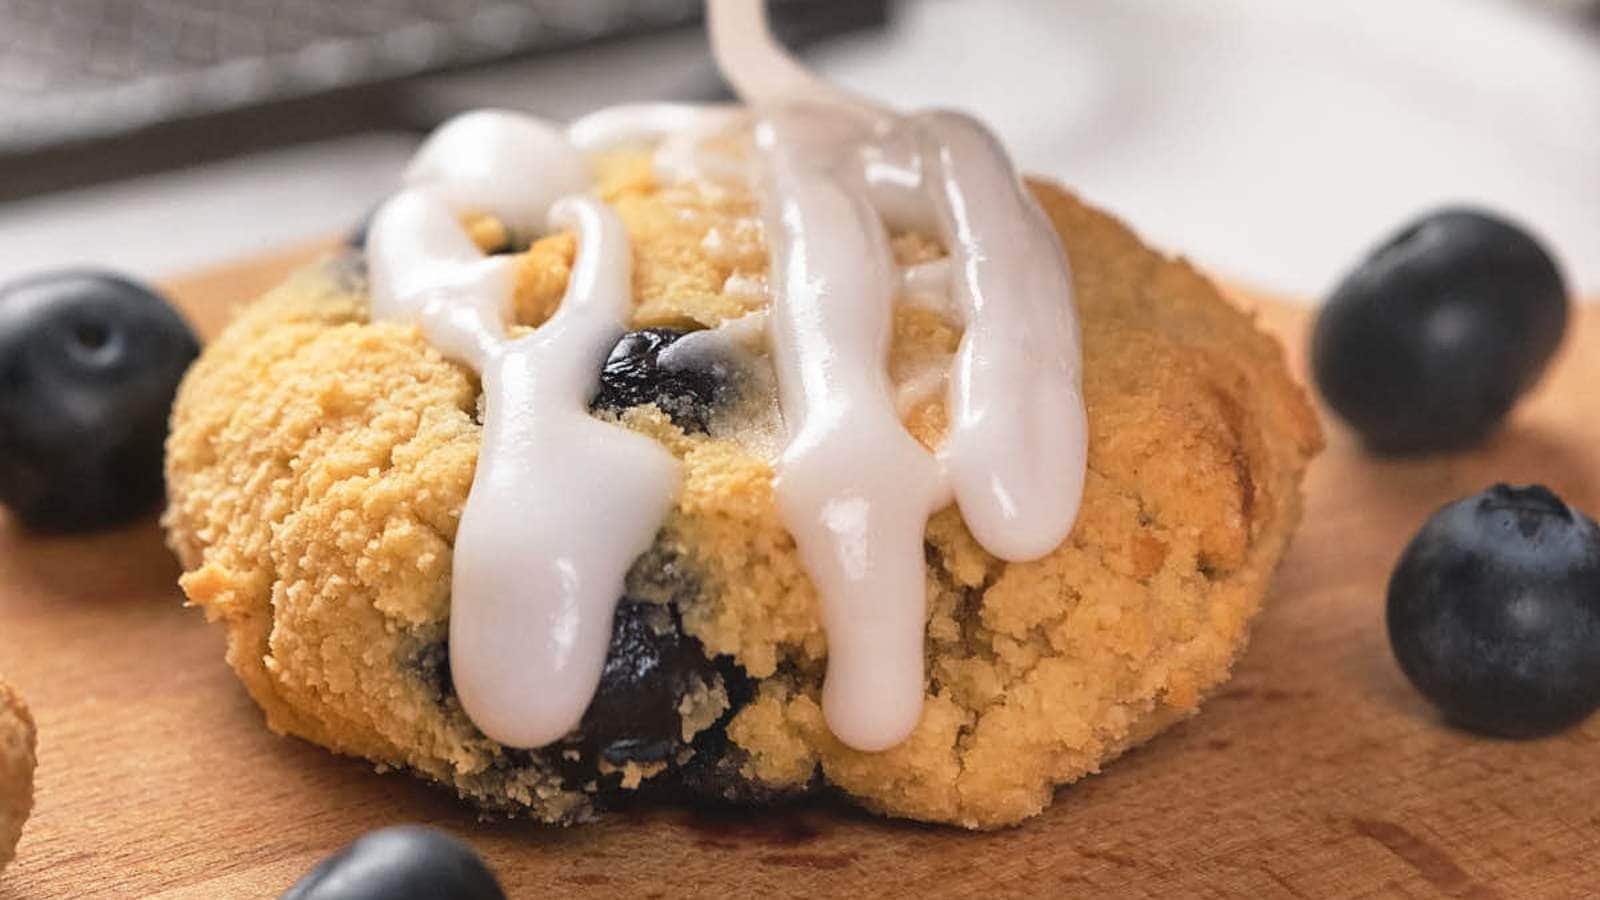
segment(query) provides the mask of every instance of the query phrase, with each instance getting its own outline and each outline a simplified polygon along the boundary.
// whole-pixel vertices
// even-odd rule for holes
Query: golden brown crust
[[[684,463],[686,485],[657,545],[696,573],[698,589],[680,602],[684,627],[710,651],[731,655],[759,684],[728,726],[746,778],[775,789],[805,785],[816,770],[864,805],[888,814],[981,828],[1012,824],[1043,809],[1055,785],[1074,781],[1193,710],[1226,677],[1299,513],[1298,481],[1321,439],[1312,411],[1286,372],[1279,348],[1187,265],[1148,251],[1121,225],[1050,184],[1033,185],[1070,256],[1083,330],[1091,450],[1083,510],[1069,541],[1039,562],[1007,565],[983,552],[950,508],[929,522],[928,703],[912,739],[887,753],[865,754],[840,746],[822,725],[817,691],[826,650],[813,590],[773,507],[768,463],[725,436],[685,435],[651,407],[632,409],[622,421],[663,441]],[[252,308],[206,351],[180,391],[169,444],[167,525],[189,599],[228,627],[229,659],[275,729],[433,777],[492,807],[522,807],[552,822],[584,814],[584,787],[487,741],[420,671],[446,630],[450,544],[476,459],[476,382],[428,347],[411,328],[367,323],[359,283],[342,284],[324,270],[305,273]],[[657,187],[627,158],[603,164],[603,193],[621,212],[636,246],[636,324],[712,324],[750,309],[750,298],[722,293],[728,276],[761,277],[766,254],[748,231],[749,197]],[[573,253],[571,236],[555,235],[523,255],[517,309],[524,324],[541,322],[559,297]],[[945,322],[902,311],[890,368],[909,371],[948,352],[959,332]],[[943,435],[943,407],[934,399],[907,412],[910,430],[931,446]],[[895,242],[902,261],[925,257],[928,242],[908,234]]]
[[[33,777],[36,764],[36,737],[34,723],[28,708],[20,695],[0,679],[0,871],[12,860],[24,824],[31,812],[33,801]]]

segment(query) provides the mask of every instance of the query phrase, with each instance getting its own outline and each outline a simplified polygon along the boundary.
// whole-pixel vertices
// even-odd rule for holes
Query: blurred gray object
[[[692,22],[698,10],[694,0],[553,0],[513,3],[494,0],[361,0],[341,3],[318,0],[0,0],[0,152],[16,153],[137,128],[157,122],[401,77],[447,66],[501,58],[525,50],[559,48],[604,37]]]
[[[701,0],[51,0],[0,0],[0,153],[0,198],[228,155],[262,146],[383,128],[429,126],[429,122],[403,121],[408,113],[384,90],[418,76],[608,43],[621,44],[689,27],[702,19]],[[884,22],[887,0],[773,0],[774,14],[782,38],[794,45]]]

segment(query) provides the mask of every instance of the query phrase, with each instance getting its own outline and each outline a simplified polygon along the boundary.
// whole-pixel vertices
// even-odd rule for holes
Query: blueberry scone
[[[830,789],[882,814],[989,829],[1041,812],[1054,792],[1186,716],[1228,675],[1299,514],[1298,484],[1321,433],[1277,346],[1186,264],[1152,252],[1116,221],[1049,183],[1020,181],[997,142],[972,118],[943,112],[901,116],[814,83],[759,32],[758,3],[712,2],[713,41],[746,107],[624,106],[560,127],[508,112],[474,112],[447,123],[418,152],[401,191],[377,212],[360,247],[304,271],[248,309],[206,350],[178,393],[167,450],[168,532],[188,599],[227,630],[227,658],[276,730],[442,783],[485,810],[574,823],[635,797],[754,805]]]
[[[12,860],[24,824],[32,810],[33,798],[33,778],[35,766],[35,727],[30,713],[20,695],[0,679],[0,871]]]

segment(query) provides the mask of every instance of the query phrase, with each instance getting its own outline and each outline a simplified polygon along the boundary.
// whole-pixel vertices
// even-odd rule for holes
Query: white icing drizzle
[[[747,168],[743,160],[721,153],[707,152],[703,146],[706,139],[718,133],[723,129],[712,128],[692,129],[667,136],[663,139],[654,155],[653,166],[656,177],[664,183],[700,182],[704,188],[711,188],[719,182],[743,183],[748,180]]]
[[[1049,220],[1023,187],[1003,149],[988,131],[971,118],[945,112],[916,117],[917,133],[940,233],[951,255],[952,291],[966,326],[951,372],[948,394],[949,432],[942,452],[965,523],[984,548],[1006,560],[1033,560],[1050,552],[1066,538],[1077,515],[1086,469],[1087,422],[1081,392],[1081,352],[1067,260]]]
[[[701,138],[734,127],[747,113],[738,106],[670,103],[642,103],[623,105],[602,109],[575,120],[567,127],[567,136],[573,146],[584,151],[593,151],[634,144],[644,144],[688,133]]]
[[[437,128],[417,151],[402,178],[407,186],[425,185],[456,214],[479,213],[492,214],[514,231],[535,231],[543,227],[545,215],[558,197],[586,191],[589,185],[588,167],[582,156],[567,141],[562,130],[550,124],[516,112],[497,110],[479,110],[458,115]]]
[[[713,54],[720,70],[739,96],[748,103],[774,106],[794,102],[826,103],[839,107],[873,108],[870,103],[819,79],[784,50],[772,36],[763,0],[707,0],[708,31]]]
[[[379,208],[369,227],[367,249],[372,285],[372,317],[376,320],[400,320],[420,323],[429,342],[447,357],[480,370],[505,335],[504,320],[512,289],[513,270],[509,258],[485,258],[463,229],[448,205],[428,189],[415,188],[402,191]]]
[[[374,318],[415,322],[440,352],[480,371],[484,396],[482,442],[475,476],[455,539],[449,645],[452,677],[465,711],[487,736],[508,746],[537,747],[555,741],[577,726],[597,686],[611,634],[611,619],[630,563],[648,548],[676,496],[680,475],[674,457],[651,439],[590,416],[587,410],[604,357],[624,329],[631,304],[631,256],[622,222],[607,206],[583,196],[549,199],[555,190],[581,188],[587,179],[553,184],[548,173],[570,171],[577,154],[556,131],[526,117],[496,113],[463,117],[440,129],[407,173],[413,186],[387,202],[375,217],[368,240]],[[512,225],[527,230],[568,227],[578,231],[579,249],[567,290],[553,317],[529,335],[506,339],[512,284],[508,261],[482,257],[456,220],[465,207],[504,209]],[[494,159],[498,197],[474,196],[475,160]]]
[[[715,359],[718,350],[735,348],[754,349],[762,346],[768,326],[769,316],[767,309],[758,309],[737,317],[724,320],[714,328],[690,332],[664,349],[657,362],[663,366],[690,364],[676,361],[686,360],[693,356],[699,359]]]
[[[764,308],[722,321],[717,327],[690,332],[665,348],[658,357],[658,365],[663,371],[684,370],[699,372],[719,369],[736,379],[736,397],[725,412],[707,424],[713,437],[734,442],[752,456],[774,463],[788,441],[777,400],[775,381],[768,360],[761,355],[767,344],[769,312]]]
[[[738,106],[670,103],[642,103],[621,105],[596,111],[573,122],[567,129],[568,138],[575,147],[588,152],[655,143],[654,166],[658,178],[668,183],[698,180],[743,180],[743,166],[736,160],[702,151],[701,144],[709,137],[735,129],[749,112]]]
[[[948,372],[952,361],[950,357],[941,357],[938,361],[919,366],[910,372],[905,374],[896,387],[894,401],[897,413],[903,417],[920,404],[946,389],[948,382]]]
[[[887,749],[905,738],[919,721],[923,694],[924,570],[923,535],[927,516],[949,500],[938,462],[904,430],[895,407],[887,370],[896,269],[884,227],[864,196],[831,179],[811,157],[801,135],[816,134],[814,117],[777,112],[758,131],[758,142],[767,158],[767,233],[772,255],[770,328],[781,403],[790,439],[778,463],[775,490],[779,510],[819,595],[829,651],[822,704],[830,729],[843,743],[865,750]]]
[[[953,320],[959,318],[959,313],[950,297],[950,264],[948,259],[940,259],[907,267],[901,270],[900,299],[903,304],[930,310]]]
[[[925,582],[922,539],[927,517],[953,494],[974,536],[990,551],[1010,561],[1037,558],[1059,545],[1071,528],[1081,496],[1086,448],[1078,337],[1066,259],[1046,218],[1026,192],[1003,150],[974,119],[943,112],[900,118],[820,85],[775,44],[765,27],[763,4],[743,0],[709,0],[711,37],[726,78],[763,114],[755,129],[772,266],[770,328],[781,403],[791,438],[777,465],[776,502],[820,598],[829,651],[822,706],[829,726],[841,741],[860,750],[885,750],[914,731],[922,709]],[[947,246],[949,291],[966,327],[949,379],[950,429],[938,459],[925,451],[901,426],[887,369],[893,296],[906,280],[893,264],[885,226],[933,228]]]
[[[769,308],[676,343],[661,364],[688,364],[711,348],[768,344],[783,421],[770,421],[777,505],[819,595],[829,648],[823,712],[840,741],[866,751],[888,749],[912,733],[922,714],[925,603],[923,536],[929,514],[954,499],[977,540],[1003,559],[1025,560],[1047,553],[1067,537],[1081,496],[1085,449],[1078,338],[1067,266],[1053,232],[996,141],[972,119],[944,112],[901,117],[817,81],[777,46],[766,29],[762,4],[748,0],[709,0],[712,41],[725,74],[754,109],[755,157],[741,160],[704,149],[707,136],[751,123],[752,114],[735,108],[652,105],[607,109],[560,129],[516,113],[488,111],[464,115],[440,128],[418,152],[401,191],[376,214],[368,240],[374,318],[416,323],[439,352],[480,372],[484,393],[482,447],[455,544],[450,634],[452,675],[466,712],[486,735],[509,746],[534,747],[556,741],[579,723],[598,682],[627,568],[648,547],[677,495],[679,467],[661,445],[587,413],[601,362],[626,323],[631,301],[631,253],[616,213],[590,197],[582,151],[655,141],[659,177],[739,179],[756,186],[772,261],[766,281],[728,279],[727,291],[770,296]],[[580,247],[565,297],[549,322],[515,341],[508,337],[514,272],[508,257],[483,257],[459,224],[468,213],[490,213],[519,234],[574,227]],[[948,373],[935,364],[912,373],[897,390],[887,374],[895,296],[963,322],[963,339]],[[950,430],[939,454],[926,451],[899,422],[903,409],[945,385]],[[941,237],[949,259],[901,270],[893,263],[888,228],[917,228]]]

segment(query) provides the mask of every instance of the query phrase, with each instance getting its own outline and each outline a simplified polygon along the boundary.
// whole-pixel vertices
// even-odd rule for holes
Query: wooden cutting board
[[[1512,898],[1593,894],[1600,874],[1600,719],[1562,737],[1519,743],[1474,738],[1441,726],[1392,663],[1381,618],[1385,578],[1407,538],[1435,507],[1498,480],[1544,482],[1581,507],[1600,511],[1600,316],[1584,311],[1553,374],[1504,432],[1478,451],[1424,462],[1378,462],[1362,456],[1337,425],[1309,477],[1306,518],[1235,678],[1190,721],[1060,795],[1045,815],[1016,829],[987,834],[883,821],[846,808],[822,807],[731,817],[666,810],[615,816],[593,827],[558,831],[528,824],[482,824],[442,791],[271,733],[222,660],[222,635],[181,605],[174,564],[153,521],[101,537],[28,538],[0,515],[0,667],[33,705],[40,729],[37,807],[12,868],[0,877],[0,898],[139,896],[210,898],[275,896],[321,858],[371,828],[403,821],[429,822],[466,837],[491,861],[512,897],[837,896],[1428,896]],[[299,251],[178,281],[171,291],[206,334],[215,334],[233,305],[260,293],[311,251]],[[1263,322],[1284,336],[1296,368],[1303,372],[1304,312],[1259,302]]]

